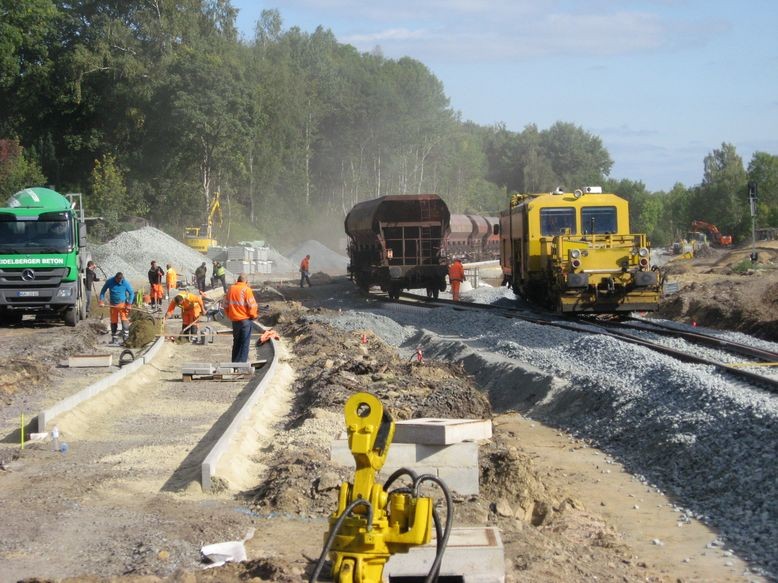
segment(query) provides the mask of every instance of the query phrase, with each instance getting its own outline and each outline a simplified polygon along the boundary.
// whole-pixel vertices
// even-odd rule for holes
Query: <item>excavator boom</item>
[[[208,248],[218,245],[217,241],[213,236],[214,219],[218,216],[218,225],[221,226],[222,222],[222,215],[220,205],[220,194],[217,190],[211,199],[206,223],[200,227],[186,227],[184,236],[185,244],[202,253],[206,253]]]
[[[712,242],[718,246],[724,247],[732,245],[733,240],[731,235],[722,235],[716,225],[700,220],[694,220],[691,224],[692,230],[707,232],[710,236]]]

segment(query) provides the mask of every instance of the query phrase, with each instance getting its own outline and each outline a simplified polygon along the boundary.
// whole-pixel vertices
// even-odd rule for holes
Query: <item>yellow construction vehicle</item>
[[[184,242],[192,248],[202,253],[206,253],[209,248],[218,245],[217,241],[213,236],[214,221],[218,217],[218,226],[222,225],[222,215],[220,205],[220,194],[218,190],[212,197],[210,204],[206,223],[198,227],[185,227]]]
[[[316,582],[328,555],[332,564],[332,580],[338,583],[381,583],[385,564],[392,554],[408,552],[411,547],[430,542],[433,523],[436,529],[436,557],[430,568],[427,580],[437,579],[452,524],[453,505],[449,491],[440,479],[430,474],[418,475],[411,469],[403,468],[393,473],[383,485],[376,482],[376,473],[384,466],[394,434],[395,424],[376,397],[367,393],[356,393],[350,397],[344,408],[349,447],[355,459],[356,469],[353,483],[345,482],[341,483],[337,511],[329,518],[329,531],[325,538],[324,549],[308,582]],[[418,496],[422,482],[432,482],[441,487],[446,499],[447,514],[445,528],[442,528],[431,498]],[[404,475],[412,480],[411,486],[388,490],[392,483]]]

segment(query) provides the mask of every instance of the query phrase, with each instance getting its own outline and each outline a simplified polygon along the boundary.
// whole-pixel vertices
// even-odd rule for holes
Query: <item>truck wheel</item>
[[[65,309],[63,316],[64,321],[66,325],[72,327],[76,326],[79,320],[79,310],[78,305],[70,306]]]
[[[78,303],[79,319],[84,321],[87,317],[86,302],[86,292],[83,283],[79,283],[79,294]]]
[[[22,311],[15,311],[4,309],[0,311],[0,325],[4,325],[17,324],[21,323],[23,315]]]

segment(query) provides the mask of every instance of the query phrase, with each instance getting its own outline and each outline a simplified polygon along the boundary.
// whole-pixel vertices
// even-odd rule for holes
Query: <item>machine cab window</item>
[[[575,213],[575,208],[552,208],[544,208],[540,209],[541,236],[552,237],[567,233],[572,234],[576,234]]]
[[[610,234],[617,233],[617,215],[616,208],[612,206],[605,206],[601,207],[585,207],[581,209],[582,228],[584,234]]]

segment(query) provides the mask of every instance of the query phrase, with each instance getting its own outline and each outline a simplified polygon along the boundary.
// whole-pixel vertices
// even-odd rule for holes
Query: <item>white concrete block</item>
[[[79,355],[73,355],[68,358],[68,367],[72,368],[87,367],[108,367],[112,365],[112,354],[81,354]]]
[[[441,566],[440,577],[462,577],[465,583],[505,583],[504,559],[504,550],[499,531],[496,527],[454,527],[451,533]],[[435,541],[434,536],[432,541],[427,545],[412,548],[408,553],[397,553],[390,558],[384,570],[384,577],[391,583],[392,578],[407,577],[426,577],[436,555]]]
[[[409,420],[397,421],[393,443],[409,443],[447,445],[469,440],[491,439],[492,435],[492,420],[466,419],[421,418]]]
[[[190,362],[182,364],[182,374],[187,375],[210,375],[214,373],[214,368],[211,363],[199,362]]]
[[[397,469],[408,468],[419,474],[429,473],[442,479],[450,489],[464,495],[478,494],[480,471],[478,460],[478,445],[472,441],[444,446],[436,446],[412,444],[392,444],[385,464],[379,474],[379,480],[383,481]],[[345,439],[334,440],[331,449],[331,461],[353,469],[356,463]]]
[[[386,462],[386,466],[397,467],[412,467],[416,465],[421,465],[437,467],[446,466],[459,467],[478,466],[478,444],[473,442],[464,442],[446,446],[426,445],[403,443],[391,443]],[[331,460],[344,466],[355,467],[354,459],[348,446],[348,441],[344,439],[334,440],[331,449]]]
[[[480,469],[478,465],[465,467],[438,467],[438,476],[446,485],[450,490],[463,495],[475,495],[479,494]]]

